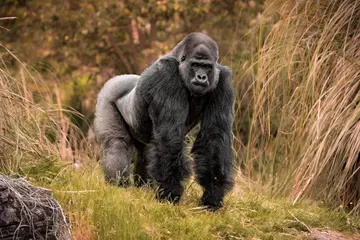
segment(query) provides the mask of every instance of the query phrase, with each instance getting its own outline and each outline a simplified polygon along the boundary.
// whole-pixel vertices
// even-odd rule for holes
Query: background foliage
[[[171,1],[142,1],[138,0],[120,1],[100,1],[96,0],[86,1],[39,1],[31,0],[21,1],[5,0],[0,11],[0,16],[16,16],[15,20],[4,21],[1,25],[10,31],[3,30],[2,43],[28,65],[41,72],[47,82],[59,84],[62,102],[64,106],[68,105],[86,116],[90,121],[92,120],[97,92],[106,80],[115,75],[127,73],[140,73],[150,64],[160,56],[167,52],[187,34],[194,31],[202,31],[207,33],[219,43],[221,58],[224,62],[237,64],[241,55],[250,54],[250,49],[246,48],[245,42],[233,40],[245,34],[249,27],[249,18],[254,18],[262,8],[261,2],[251,1],[251,5],[238,1],[191,1],[187,0]],[[86,132],[87,126],[78,119],[74,119],[75,123]],[[244,47],[245,51],[233,51]],[[241,13],[246,10],[246,14]]]

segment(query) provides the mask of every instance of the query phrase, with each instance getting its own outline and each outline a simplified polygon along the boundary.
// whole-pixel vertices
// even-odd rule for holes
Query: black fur
[[[150,180],[158,186],[157,196],[158,200],[167,199],[173,202],[178,202],[184,190],[183,181],[191,174],[184,156],[184,136],[201,120],[201,128],[193,147],[192,152],[194,156],[196,179],[205,191],[200,203],[212,209],[216,209],[222,206],[224,194],[233,186],[233,173],[232,136],[233,110],[234,98],[231,86],[231,70],[217,63],[218,57],[217,44],[207,35],[193,32],[175,47],[173,51],[161,58],[142,73],[140,77],[135,75],[122,75],[109,80],[99,94],[94,125],[97,138],[103,145],[103,166],[106,180],[112,183],[123,185],[129,185],[130,164],[134,159],[135,165],[134,174],[134,182],[138,187]]]
[[[233,185],[233,156],[231,147],[232,145],[232,137],[231,132],[233,120],[233,108],[232,104],[234,100],[233,92],[231,88],[231,71],[227,68],[219,65],[221,70],[220,75],[220,80],[215,90],[209,93],[208,100],[201,122],[201,127],[192,150],[195,160],[195,168],[196,178],[199,183],[204,189],[204,193],[201,199],[203,205],[216,209],[222,206],[222,201],[225,193],[231,189]]]

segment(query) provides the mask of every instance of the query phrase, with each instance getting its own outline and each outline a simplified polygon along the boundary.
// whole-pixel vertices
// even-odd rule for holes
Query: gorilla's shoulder
[[[162,76],[170,76],[178,73],[178,71],[179,63],[176,58],[168,56],[164,56],[159,59],[153,64],[148,68],[144,70],[144,71],[141,75],[142,78],[146,77],[157,76],[157,78],[161,77]]]
[[[156,63],[160,65],[165,65],[169,66],[171,65],[173,67],[178,67],[179,65],[179,63],[175,57],[169,56],[164,56],[160,58],[159,58]]]
[[[157,60],[155,64],[158,71],[163,72],[167,74],[173,74],[178,72],[179,63],[176,58],[168,56],[164,56]]]

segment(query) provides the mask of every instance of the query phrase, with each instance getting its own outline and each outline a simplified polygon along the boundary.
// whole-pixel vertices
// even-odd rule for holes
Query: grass
[[[349,234],[360,231],[360,219],[348,215],[341,208],[331,211],[322,204],[306,201],[294,205],[285,199],[273,199],[259,193],[248,190],[239,184],[225,199],[225,207],[216,213],[208,212],[198,207],[201,191],[197,184],[190,181],[180,204],[175,206],[169,203],[160,203],[154,199],[154,191],[147,187],[139,189],[134,187],[120,188],[105,184],[103,176],[97,164],[93,163],[77,171],[70,168],[61,172],[51,183],[42,185],[53,190],[55,196],[60,202],[68,216],[72,225],[74,239],[252,239],[297,239],[304,236],[314,228],[330,229],[345,232]]]

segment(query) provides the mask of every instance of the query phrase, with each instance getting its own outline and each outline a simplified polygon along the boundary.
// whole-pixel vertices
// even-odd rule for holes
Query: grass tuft
[[[0,44],[0,52],[3,57],[7,59],[11,58],[17,63],[15,67],[8,68],[5,61],[0,58],[0,157],[0,171],[9,174],[18,173],[24,175],[42,178],[44,180],[48,178],[53,178],[63,167],[76,161],[83,152],[75,148],[78,141],[82,140],[77,137],[79,132],[66,115],[65,110],[61,108],[61,102],[57,101],[56,89],[56,85],[47,85],[39,78],[34,77],[32,71],[34,71],[29,69],[7,49]]]

